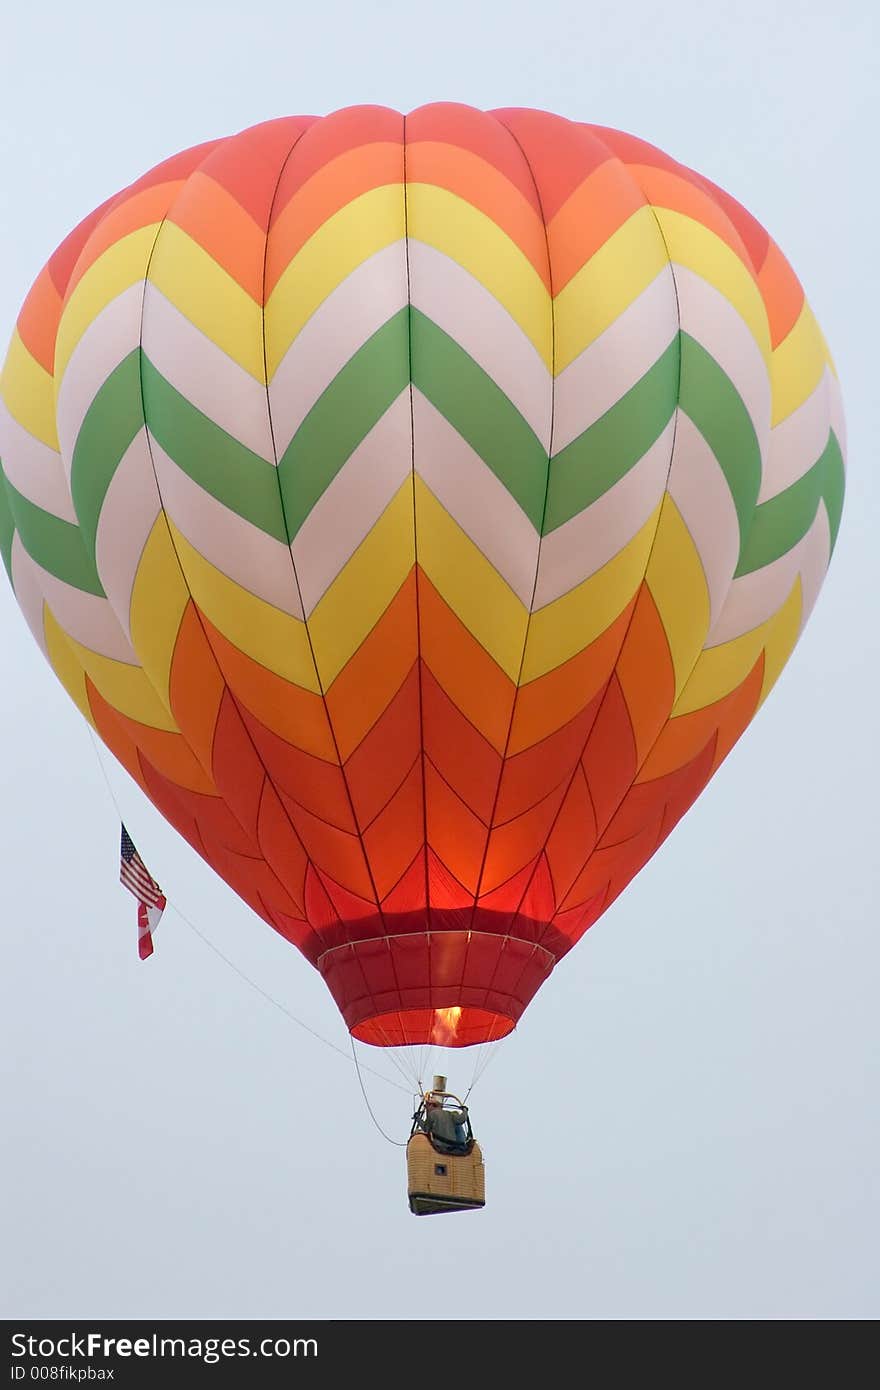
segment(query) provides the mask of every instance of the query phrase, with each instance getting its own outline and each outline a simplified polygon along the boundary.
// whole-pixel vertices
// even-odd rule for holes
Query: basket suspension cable
[[[387,1134],[377,1120],[369,1101],[361,1074],[360,1066],[354,1046],[354,1038],[350,1035],[352,1054],[360,1087],[367,1110],[375,1126],[384,1139],[394,1146],[407,1148],[407,1141],[397,1141]]]

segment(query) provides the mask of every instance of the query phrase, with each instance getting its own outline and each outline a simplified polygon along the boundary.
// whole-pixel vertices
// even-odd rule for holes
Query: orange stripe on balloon
[[[304,848],[292,828],[290,820],[273,786],[267,782],[264,786],[259,809],[257,832],[257,842],[264,857],[275,869],[295,903],[298,915],[304,916],[305,888],[305,877],[308,860]]]
[[[764,659],[763,653],[740,685],[721,699],[702,709],[670,719],[663,729],[638,775],[638,782],[649,782],[672,773],[691,762],[705,747],[708,741],[717,735],[718,743],[715,767],[721,762],[750,721],[758,707],[763,676]]]
[[[279,179],[290,153],[302,135],[314,122],[316,118],[300,116],[280,118],[251,127],[220,143],[204,166],[205,172],[224,189],[253,220],[265,235],[276,194]]]
[[[191,599],[186,605],[175,642],[169,678],[169,701],[175,721],[205,769],[212,766],[214,736],[224,685],[216,660],[207,642],[198,611]]]
[[[554,788],[542,802],[503,825],[493,827],[489,839],[481,884],[482,891],[488,892],[503,883],[530,860],[534,860],[546,843],[553,823],[565,795],[566,786],[562,784]]]
[[[214,737],[212,767],[215,783],[220,794],[232,809],[252,840],[257,841],[257,826],[259,805],[266,774],[243,723],[233,697],[227,688],[221,700]]]
[[[629,714],[617,675],[611,679],[583,756],[582,762],[600,830],[606,825],[636,774],[637,766],[635,739]]]
[[[121,714],[117,714],[119,722],[131,735],[138,748],[161,774],[177,787],[216,797],[218,793],[210,776],[204,769],[186,740],[177,732],[158,729],[138,723]]]
[[[533,178],[519,144],[493,112],[485,112],[469,106],[442,102],[422,106],[406,117],[407,162],[422,143],[443,144],[470,154],[490,165],[514,187],[531,207],[538,218],[543,220]]]
[[[744,245],[754,274],[758,275],[765,260],[770,239],[764,227],[731,195],[707,178],[687,169],[687,174],[699,187],[703,188],[722,210],[736,230]]]
[[[556,899],[553,882],[546,854],[542,853],[538,858],[536,866],[513,922],[511,930],[513,935],[520,935],[526,939],[537,940],[542,936],[544,927],[553,917],[556,907]]]
[[[421,765],[417,763],[394,796],[364,834],[364,841],[379,898],[384,897],[399,879],[423,842],[422,785]]]
[[[557,936],[567,940],[567,949],[570,950],[602,913],[605,893],[601,891],[576,907],[558,912],[554,917],[551,925]]]
[[[551,671],[521,687],[518,692],[510,736],[508,752],[512,754],[537,743],[573,718],[606,683],[614,667],[636,602],[635,597],[605,632],[582,651]]]
[[[266,235],[245,209],[218,183],[202,171],[196,171],[189,180],[169,211],[168,219],[194,240],[221,268],[235,280],[256,303],[262,304],[266,247]],[[274,184],[276,174],[273,169],[264,171],[267,184]]]
[[[148,795],[147,788],[142,772],[138,754],[138,747],[130,731],[121,723],[118,711],[103,698],[88,676],[85,676],[87,698],[97,734],[129,774]]]
[[[174,193],[205,160],[221,145],[228,142],[222,140],[207,142],[190,148],[160,163],[102,206],[75,231],[55,254],[49,263],[53,278],[61,291],[68,295],[76,282],[103,251],[123,235],[162,217]],[[154,188],[159,190],[154,201],[149,195]],[[77,254],[71,261],[71,255],[76,244]],[[89,232],[85,238],[80,235],[87,227]],[[161,191],[163,187],[172,190],[170,194]],[[135,209],[134,213],[125,211],[127,207]],[[76,278],[71,279],[75,266]],[[84,253],[80,263],[79,254]]]
[[[558,902],[563,899],[584,867],[595,845],[597,830],[595,814],[583,770],[580,766],[568,789],[565,799],[547,840],[546,852],[557,895]]]
[[[382,913],[387,916],[424,909],[426,876],[425,855],[421,846],[417,853],[398,881],[382,900]]]
[[[507,759],[504,764],[494,818],[496,825],[505,822],[532,808],[561,783],[568,784],[578,764],[597,713],[602,696],[601,690],[586,707],[567,724],[534,746]]]
[[[672,708],[675,696],[675,674],[666,634],[654,600],[647,585],[642,583],[630,625],[617,662],[616,670],[635,738],[637,759],[640,763],[648,754]]]
[[[240,897],[244,899],[263,920],[274,926],[273,913],[279,911],[291,918],[298,918],[300,910],[293,898],[286,893],[269,867],[262,858],[252,860],[238,856],[225,846],[211,845],[210,850],[210,862],[215,869]]]
[[[360,841],[356,835],[342,830],[315,816],[281,790],[277,789],[295,830],[314,865],[357,896],[375,902],[375,897]]]
[[[139,784],[144,787],[139,754],[143,756],[169,784],[181,791],[188,791],[214,798],[219,796],[213,782],[182,735],[176,731],[161,730],[135,721],[109,705],[87,678],[87,688],[91,707],[99,734]]]
[[[473,813],[487,824],[490,818],[502,765],[500,754],[464,716],[439,685],[427,667],[423,666],[422,691],[423,736],[425,751],[445,780]]]
[[[63,297],[66,293],[69,281],[78,259],[89,238],[115,200],[112,198],[107,200],[81,221],[65,239],[50,257],[46,267],[58,293]]]
[[[572,278],[631,216],[645,206],[645,198],[617,161],[609,158],[591,173],[567,199],[547,227],[554,295],[558,295]]]
[[[277,192],[272,217],[273,226],[283,214],[291,198],[321,169],[346,153],[369,145],[391,143],[402,145],[404,118],[401,113],[385,107],[364,105],[345,108],[314,121],[297,143],[293,156],[286,164]]]
[[[415,662],[410,673],[386,709],[345,764],[345,777],[358,822],[361,827],[368,825],[382,809],[400,785],[421,750],[419,686],[418,668]]]
[[[318,757],[330,761],[336,758],[335,747],[321,696],[293,684],[255,661],[232,644],[202,613],[200,618],[223,677],[238,701],[266,726],[290,743]]]
[[[478,901],[479,908],[500,913],[514,914],[527,890],[531,878],[537,866],[538,853],[534,857],[507,880],[500,885],[480,894]]]
[[[66,297],[70,295],[87,271],[112,247],[126,236],[147,226],[161,223],[178,193],[185,185],[183,180],[150,186],[124,200],[111,209],[97,227],[85,245],[67,286]]]
[[[241,710],[241,717],[253,742],[257,755],[273,785],[315,815],[350,833],[355,833],[356,829],[344,778],[339,764],[318,758],[281,738],[245,710]]]
[[[57,331],[63,305],[63,301],[47,267],[43,267],[27,296],[18,317],[17,324],[19,335],[26,349],[50,376],[54,375],[54,360]]]
[[[197,834],[201,837],[199,851],[208,863],[212,864],[208,848],[216,842],[234,850],[238,855],[259,859],[260,853],[258,846],[241,825],[226,802],[216,796],[208,796],[176,787],[151,769],[150,764],[144,764],[152,779],[149,794],[154,801],[155,779],[159,777],[164,795],[172,798],[172,809],[177,808],[177,814],[183,809],[193,820]],[[163,815],[168,813],[160,807]]]
[[[513,108],[496,111],[492,113],[510,132],[522,151],[538,193],[545,222],[550,223],[575,190],[601,165],[612,157],[608,147],[596,134],[594,128],[574,122],[548,112]]]
[[[644,165],[628,165],[628,169],[642,189],[648,202],[653,206],[683,214],[711,231],[730,248],[741,261],[750,275],[755,278],[754,266],[742,238],[725,213],[708,193],[686,176],[680,165],[675,171]]]
[[[429,846],[426,854],[428,875],[428,888],[427,897],[431,911],[430,925],[441,930],[444,923],[444,914],[448,909],[454,912],[473,906],[473,892],[460,882],[447,864],[443,862],[435,851]],[[460,926],[460,917],[454,924]]]
[[[425,763],[425,789],[428,842],[431,848],[472,896],[476,890],[487,837],[487,827],[444,780],[429,761]]]
[[[770,239],[766,258],[759,274],[758,281],[767,310],[770,327],[771,346],[775,350],[793,329],[801,313],[805,297],[800,281],[775,242]]]
[[[370,143],[348,151],[317,171],[287,202],[283,210],[273,221],[269,234],[266,268],[266,299],[270,296],[281,276],[305,244],[334,214],[365,193],[382,186],[403,183],[403,153],[401,143]],[[403,198],[401,193],[401,238],[403,234]]]
[[[448,696],[499,752],[504,749],[514,700],[514,686],[506,675],[471,634],[441,597],[425,574],[419,571],[419,601],[421,652],[424,661]]]
[[[549,292],[550,286],[545,228],[539,212],[496,167],[468,151],[449,145],[426,141],[407,145],[406,179],[408,184],[427,184],[444,188],[471,206],[480,210],[514,242],[530,262]]]
[[[656,844],[657,824],[649,824],[628,841],[597,849],[560,905],[561,911],[568,911],[575,906],[598,899],[602,911],[606,910],[609,903],[635,875],[651,856]],[[588,920],[583,925],[584,930],[593,923]]]
[[[326,693],[326,706],[342,759],[345,763],[391,702],[417,659],[418,651],[418,631],[416,621],[416,575],[412,570],[370,633],[342,669]]]

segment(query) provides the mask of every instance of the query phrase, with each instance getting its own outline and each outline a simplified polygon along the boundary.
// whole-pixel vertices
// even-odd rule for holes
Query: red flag
[[[166,904],[166,899],[158,885],[146,869],[124,825],[121,826],[121,838],[120,881],[138,901],[138,949],[140,958],[145,959],[153,953],[152,933],[157,927]]]

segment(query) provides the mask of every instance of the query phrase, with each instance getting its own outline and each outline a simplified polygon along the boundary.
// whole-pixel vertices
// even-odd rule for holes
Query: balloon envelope
[[[161,812],[247,903],[319,968],[354,1035],[373,1044],[472,1044],[507,1033],[550,971],[646,863],[713,774],[773,686],[813,606],[837,534],[843,495],[843,427],[835,369],[797,278],[766,231],[727,194],[640,139],[540,112],[431,105],[406,116],[373,106],[274,121],[188,151],[157,167],[84,220],[52,256],[24,304],[2,376],[0,544],[20,606],[53,668],[88,721]]]

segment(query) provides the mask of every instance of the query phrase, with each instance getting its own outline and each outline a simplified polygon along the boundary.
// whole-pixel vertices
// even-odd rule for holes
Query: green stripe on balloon
[[[395,314],[364,343],[335,376],[300,424],[278,465],[288,536],[293,539],[331,482],[409,382],[409,352],[406,307]]]
[[[49,573],[66,583],[85,592],[104,597],[104,592],[99,579],[93,558],[87,550],[78,527],[45,511],[27,499],[5,478],[5,485],[13,517],[24,547],[33,560]]]
[[[142,360],[143,398],[147,425],[156,441],[175,463],[203,490],[241,517],[275,539],[286,543],[287,538],[275,467],[234,438],[185,399],[158,371],[144,352]]]
[[[6,494],[6,480],[2,470],[2,460],[0,460],[0,550],[5,568],[12,580],[11,563],[11,552],[15,529],[15,524],[9,501]]]
[[[523,510],[538,533],[542,524],[547,484],[548,458],[546,449],[510,399],[460,345],[419,310],[412,309],[412,378],[415,385],[491,470]]]
[[[740,560],[743,554],[755,512],[762,474],[760,447],[751,417],[731,380],[706,349],[687,333],[682,332],[680,406],[703,436],[713,453],[727,481],[737,514],[740,536]]]
[[[553,458],[544,534],[549,533],[589,507],[625,476],[643,457],[660,436],[672,417],[677,402],[680,356],[678,334],[651,368],[601,417]]]
[[[136,348],[110,373],[94,398],[84,418],[74,447],[71,471],[71,495],[85,545],[94,560],[99,517],[108,488],[122,458],[144,423],[140,379],[140,349]]]
[[[829,441],[824,452],[824,471],[822,495],[828,512],[831,534],[831,550],[835,547],[840,525],[845,492],[845,467],[840,443],[832,429],[829,434]]]
[[[836,538],[842,507],[844,484],[843,464],[838,444],[832,432],[824,452],[807,473],[786,489],[759,506],[756,511],[748,542],[736,572],[737,577],[762,568],[786,554],[807,534],[815,519],[820,500],[825,502],[830,527],[832,549]]]

